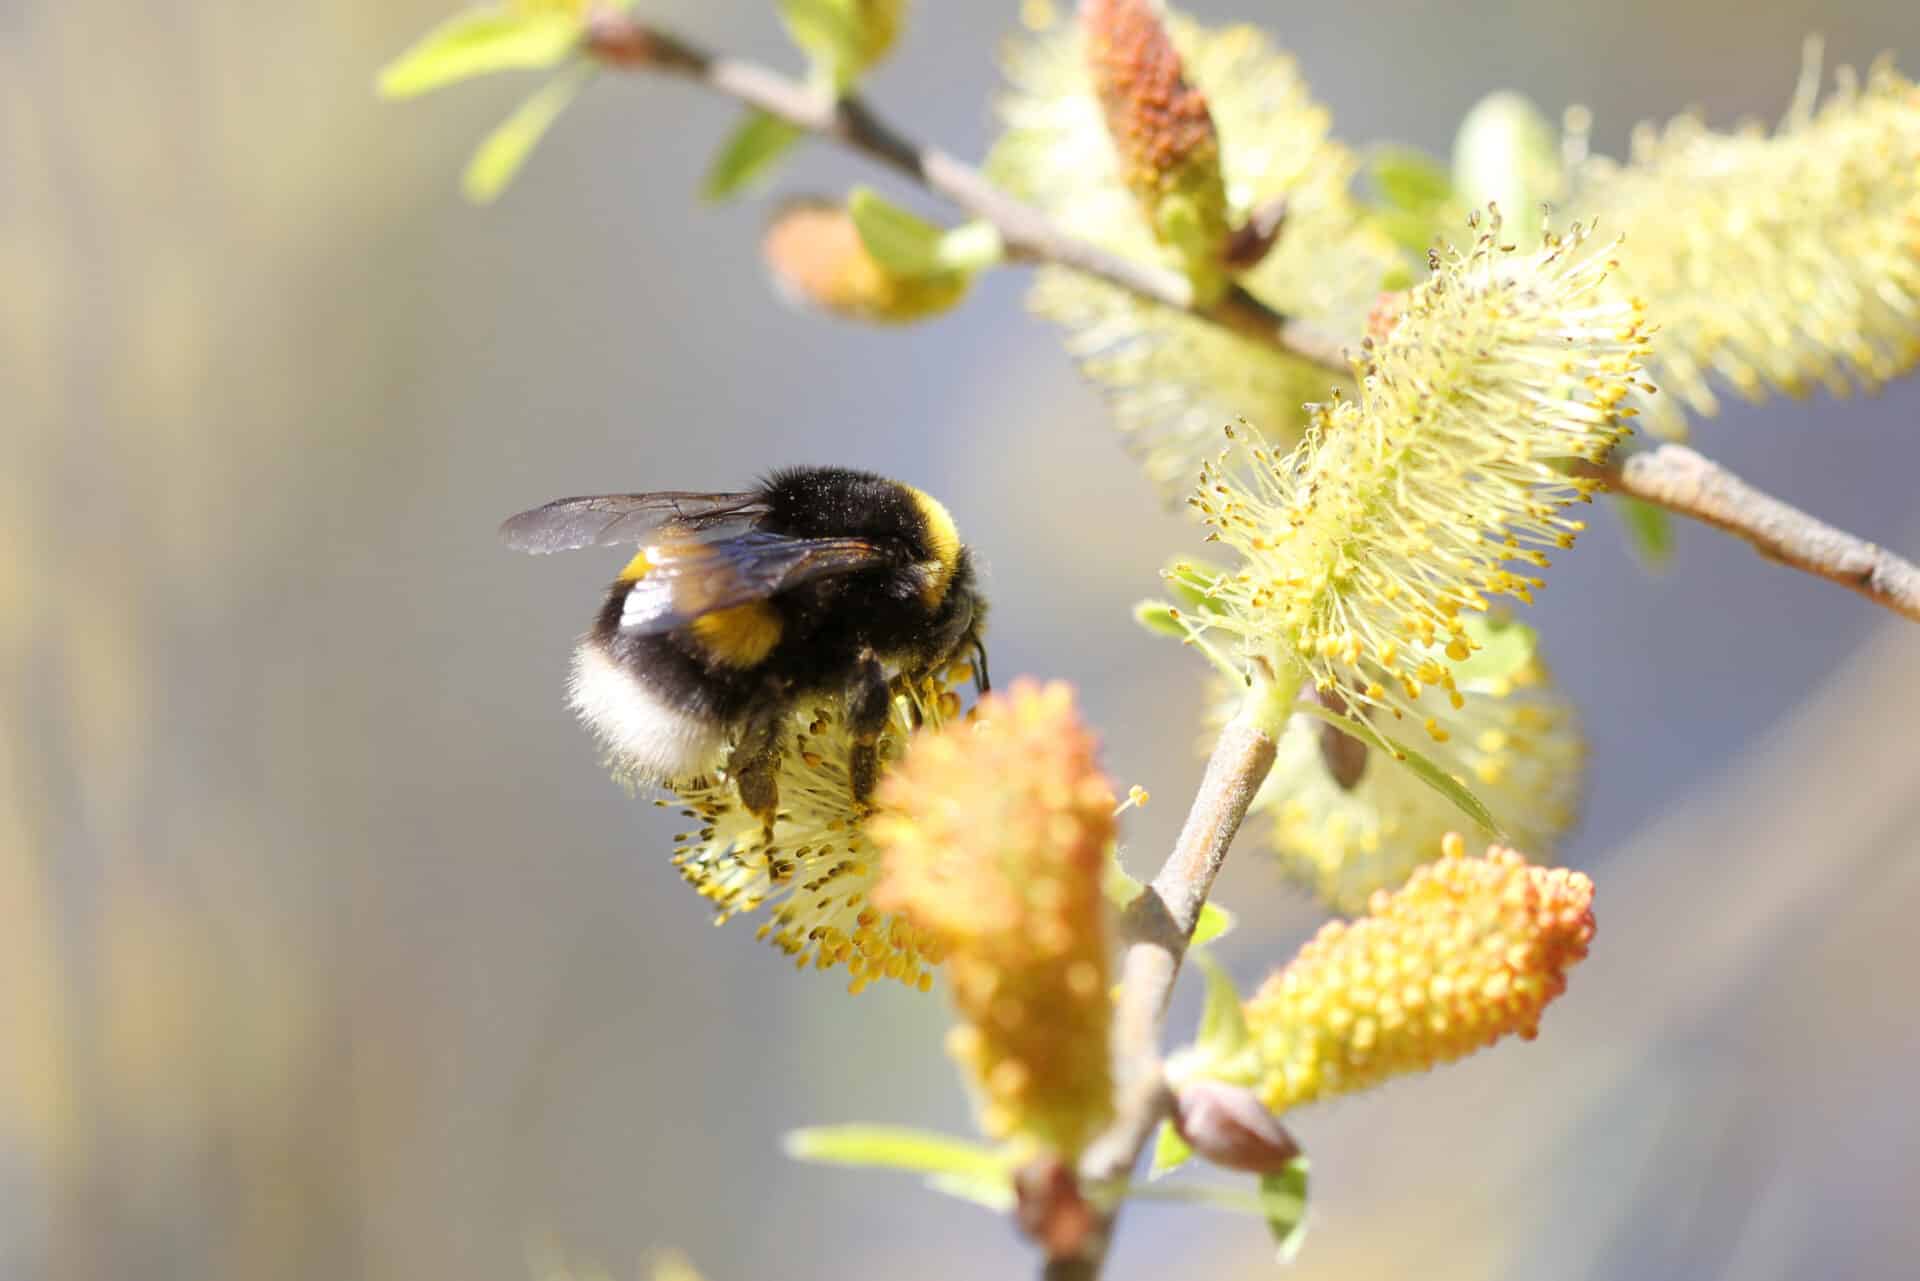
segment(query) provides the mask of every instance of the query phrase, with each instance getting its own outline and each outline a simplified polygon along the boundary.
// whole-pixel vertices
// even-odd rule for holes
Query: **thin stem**
[[[1159,1050],[1165,1009],[1202,909],[1240,825],[1275,760],[1277,728],[1291,699],[1264,687],[1253,692],[1220,735],[1176,845],[1156,877],[1127,910],[1121,926],[1126,943],[1114,1032],[1117,1085],[1116,1122],[1085,1152],[1080,1165],[1081,1180],[1092,1187],[1113,1186],[1126,1179],[1160,1122],[1170,1114],[1174,1099],[1163,1073]],[[1083,1281],[1099,1275],[1119,1206],[1106,1207],[1080,1255],[1047,1261],[1043,1275],[1049,1281]]]
[[[1352,374],[1345,340],[1279,314],[1236,284],[1216,304],[1200,305],[1188,280],[1176,271],[1126,259],[1067,233],[1043,213],[995,188],[977,169],[938,149],[916,143],[885,122],[860,97],[833,98],[756,64],[716,55],[624,14],[602,11],[589,23],[586,50],[605,64],[676,74],[866,155],[995,226],[1012,259],[1067,267],[1164,306],[1205,319],[1331,372]],[[1841,584],[1906,617],[1920,620],[1920,572],[1907,562],[1757,491],[1694,452],[1669,445],[1599,473],[1620,491],[1744,538],[1770,559]]]
[[[831,138],[914,181],[995,227],[1012,259],[1067,267],[1162,305],[1207,319],[1345,376],[1352,371],[1338,342],[1278,313],[1237,285],[1210,306],[1197,304],[1191,283],[1180,272],[1119,256],[1066,232],[1043,212],[998,190],[979,170],[937,148],[913,142],[883,120],[858,95],[834,98],[758,65],[709,52],[627,15],[603,11],[588,24],[587,49],[604,63],[680,75],[813,134]]]
[[[1846,587],[1907,618],[1920,622],[1920,568],[1879,546],[1838,529],[1756,489],[1720,465],[1685,446],[1666,444],[1593,471],[1611,489],[1704,522],[1744,539],[1764,557]]]

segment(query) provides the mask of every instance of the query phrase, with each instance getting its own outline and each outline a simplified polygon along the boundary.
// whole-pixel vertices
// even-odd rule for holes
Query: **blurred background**
[[[884,1176],[795,1168],[777,1138],[800,1124],[871,1119],[968,1130],[964,1099],[940,1048],[943,1002],[884,985],[852,1000],[837,975],[795,975],[740,922],[716,932],[667,863],[673,820],[610,783],[560,701],[566,656],[618,557],[515,558],[493,538],[501,516],[563,493],[738,486],[775,463],[841,461],[895,474],[943,495],[987,565],[995,670],[1076,681],[1117,778],[1157,798],[1126,822],[1133,866],[1153,867],[1197,778],[1198,663],[1125,621],[1191,530],[1162,514],[1047,329],[1021,313],[1019,273],[989,279],[964,310],[903,334],[853,329],[779,308],[756,265],[762,207],[699,208],[692,192],[734,109],[680,85],[605,76],[566,117],[498,207],[465,207],[455,181],[467,151],[528,87],[503,77],[399,107],[373,100],[374,69],[446,11],[439,2],[0,5],[0,1277],[518,1280],[542,1242],[626,1278],[655,1247],[686,1249],[710,1279],[1024,1275],[1028,1256],[1007,1225]],[[1911,1275],[1920,1191],[1920,935],[1920,631],[1700,528],[1682,528],[1673,570],[1649,580],[1603,519],[1530,615],[1591,728],[1589,817],[1561,855],[1599,880],[1599,942],[1538,1040],[1295,1118],[1314,1160],[1314,1222],[1298,1277],[1597,1278]],[[1342,6],[1195,3],[1201,16],[1260,20],[1298,55],[1346,140],[1404,139],[1443,155],[1464,109],[1495,86],[1595,108],[1597,146],[1619,153],[1632,122],[1699,104],[1716,122],[1783,109],[1810,29],[1845,63],[1890,49],[1920,68],[1920,11],[1906,0],[1524,4],[1495,0],[1359,0]],[[1758,484],[1910,556],[1920,555],[1920,379],[1864,403],[1788,402],[1699,425],[1697,443]],[[872,95],[909,130],[978,157],[991,137],[992,56],[1018,5],[926,2]],[[1256,1222],[1144,1208],[1129,1216],[1113,1277],[1260,1276],[1272,1268]],[[1321,918],[1246,848],[1220,890],[1247,922],[1222,951],[1247,983],[1284,958]],[[768,4],[642,1],[693,35],[794,66]],[[837,192],[875,173],[817,146],[787,170],[781,189]]]

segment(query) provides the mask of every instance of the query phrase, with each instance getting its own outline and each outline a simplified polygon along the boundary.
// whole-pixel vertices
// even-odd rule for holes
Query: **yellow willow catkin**
[[[880,325],[912,323],[952,308],[964,298],[971,278],[961,273],[907,279],[888,272],[867,250],[848,212],[826,201],[791,201],[774,216],[762,238],[763,259],[781,292],[796,304],[815,307],[841,317]]]
[[[1595,158],[1575,168],[1572,208],[1625,238],[1615,285],[1645,301],[1659,322],[1650,369],[1665,394],[1646,401],[1650,428],[1668,436],[1685,434],[1685,409],[1708,416],[1718,411],[1717,384],[1753,401],[1773,392],[1802,395],[1820,386],[1842,395],[1856,385],[1872,390],[1920,361],[1920,88],[1882,63],[1862,82],[1843,71],[1836,93],[1818,103],[1819,74],[1812,68],[1778,131],[1715,132],[1694,114],[1636,129],[1626,164]]]
[[[1148,0],[1083,0],[1081,18],[1087,64],[1116,155],[1121,180],[1135,198],[1154,237],[1181,252],[1190,277],[1218,284],[1230,229],[1219,141],[1205,95],[1185,78],[1179,55],[1155,5]]]
[[[884,878],[875,891],[875,903],[908,919],[941,947],[961,1023],[950,1036],[950,1048],[970,1077],[980,1103],[981,1128],[996,1138],[1028,1140],[1071,1158],[1109,1121],[1112,1107],[1108,1046],[1110,959],[1102,881],[1115,828],[1113,788],[1095,761],[1095,741],[1076,716],[1070,687],[1017,682],[1009,693],[982,699],[971,722],[916,741],[906,757],[881,783],[871,835],[885,852]]]
[[[1483,858],[1467,858],[1459,836],[1451,836],[1441,860],[1418,869],[1401,891],[1376,893],[1368,915],[1354,923],[1331,922],[1245,1004],[1245,1017],[1259,1052],[1258,1092],[1275,1113],[1325,1097],[1357,1091],[1470,1054],[1506,1035],[1533,1038],[1545,1006],[1565,990],[1567,970],[1585,956],[1594,933],[1591,881],[1581,873],[1529,866],[1517,852],[1492,846]]]
[[[1358,333],[1383,282],[1403,269],[1401,254],[1350,193],[1360,163],[1352,152],[1330,138],[1330,115],[1312,95],[1294,60],[1252,26],[1209,27],[1166,8],[1159,23],[1177,55],[1181,80],[1203,99],[1214,128],[1230,223],[1285,199],[1286,231],[1255,267],[1237,274],[1237,282],[1275,309],[1335,333]],[[1166,308],[1062,268],[1039,271],[1029,305],[1060,326],[1069,353],[1106,398],[1129,445],[1169,501],[1185,496],[1200,462],[1216,449],[1220,425],[1242,415],[1260,423],[1271,438],[1291,445],[1306,426],[1304,405],[1349,380],[1221,326]],[[1169,260],[1126,179],[1096,83],[1083,22],[1074,22],[1010,41],[1002,64],[1008,85],[996,104],[1004,126],[988,160],[989,176],[1075,234],[1130,259]]]
[[[1375,890],[1399,888],[1417,866],[1436,857],[1443,836],[1460,825],[1460,812],[1448,798],[1377,750],[1366,750],[1361,776],[1344,784],[1331,771],[1321,745],[1331,728],[1309,717],[1296,716],[1280,737],[1275,764],[1249,812],[1269,819],[1270,842],[1285,875],[1343,915],[1363,913]],[[1500,820],[1510,840],[1535,856],[1545,856],[1578,815],[1586,776],[1586,751],[1576,711],[1536,652],[1514,668],[1493,675],[1466,669],[1457,682],[1462,705],[1438,707],[1433,714],[1447,741],[1424,744],[1424,754],[1475,794]],[[1232,694],[1222,681],[1213,705],[1230,715]]]
[[[1368,343],[1369,367],[1358,398],[1320,407],[1309,439],[1283,458],[1246,429],[1230,429],[1231,450],[1206,468],[1192,502],[1217,540],[1239,553],[1240,561],[1213,585],[1217,611],[1187,621],[1199,637],[1218,631],[1234,639],[1240,660],[1296,670],[1361,716],[1412,716],[1436,742],[1448,734],[1421,696],[1432,689],[1457,711],[1462,704],[1453,669],[1477,648],[1467,620],[1500,594],[1530,601],[1552,549],[1569,547],[1583,524],[1564,509],[1589,499],[1598,482],[1567,475],[1569,460],[1601,461],[1627,430],[1622,403],[1634,388],[1647,340],[1640,310],[1603,292],[1608,260],[1585,249],[1580,227],[1524,254],[1500,243],[1497,215],[1469,252],[1435,253],[1431,279],[1411,291],[1385,341]]]
[[[846,968],[851,992],[858,993],[878,979],[890,979],[925,992],[944,951],[937,939],[905,918],[876,908],[869,897],[881,872],[881,857],[872,835],[873,818],[854,801],[849,764],[855,740],[837,700],[797,708],[791,718],[778,776],[780,809],[771,827],[744,806],[732,781],[723,777],[678,788],[680,812],[697,825],[677,837],[673,861],[689,884],[714,907],[716,924],[766,907],[768,915],[756,934],[792,958],[797,968]],[[944,675],[920,688],[898,694],[877,746],[884,771],[900,759],[919,724],[929,733],[960,716],[960,702]]]

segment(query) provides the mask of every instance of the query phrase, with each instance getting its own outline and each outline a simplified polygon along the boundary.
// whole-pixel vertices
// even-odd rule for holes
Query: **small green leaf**
[[[1416,777],[1446,798],[1477,825],[1497,840],[1510,839],[1502,826],[1472,791],[1425,755],[1386,735],[1364,720],[1334,712],[1316,703],[1303,701],[1294,710],[1340,727],[1350,734],[1380,747],[1401,764],[1412,770]]]
[[[1297,1255],[1305,1236],[1308,1199],[1309,1166],[1307,1159],[1303,1156],[1294,1158],[1281,1172],[1260,1176],[1259,1193],[1268,1228],[1276,1244],[1276,1259],[1283,1265],[1292,1262]]]
[[[1181,605],[1198,612],[1222,613],[1222,600],[1217,594],[1218,585],[1225,572],[1214,566],[1189,560],[1181,560],[1170,564],[1161,576]]]
[[[945,232],[934,247],[933,256],[937,267],[944,272],[970,275],[999,264],[1005,257],[1005,244],[997,228],[985,221],[974,221]]]
[[[1500,841],[1509,839],[1502,825],[1470,789],[1426,756],[1393,739],[1383,737],[1391,754],[1413,771],[1418,778],[1446,798],[1483,830]]]
[[[756,109],[750,109],[721,146],[703,180],[700,193],[703,199],[714,202],[726,201],[763,184],[770,179],[778,162],[804,134],[797,127]]]
[[[1453,665],[1456,679],[1459,684],[1496,682],[1510,677],[1530,662],[1537,648],[1537,633],[1533,628],[1516,620],[1476,616],[1466,620],[1468,635],[1477,647],[1467,660]]]
[[[808,57],[817,78],[824,79],[835,92],[844,92],[861,70],[863,37],[857,0],[780,0],[780,14],[792,40]]]
[[[1367,164],[1367,173],[1381,200],[1391,207],[1416,213],[1430,213],[1446,203],[1452,196],[1452,180],[1446,168],[1439,162],[1416,148],[1388,145],[1372,151]]]
[[[463,173],[462,184],[466,197],[478,204],[492,203],[510,183],[536,145],[593,74],[593,67],[581,64],[560,75],[529,97],[478,146]]]
[[[885,271],[900,277],[911,279],[947,274],[949,270],[939,262],[940,245],[944,234],[941,228],[891,203],[872,189],[863,186],[854,188],[848,197],[847,208],[864,247]]]
[[[1644,567],[1654,571],[1664,570],[1671,562],[1674,551],[1674,534],[1670,515],[1665,509],[1631,496],[1614,494],[1613,505],[1627,531],[1629,544]]]
[[[1398,292],[1412,287],[1416,282],[1417,278],[1411,269],[1403,264],[1396,264],[1388,268],[1383,274],[1378,287],[1381,292]],[[1431,241],[1431,230],[1416,232],[1425,238],[1419,245],[1409,245],[1397,235],[1396,242],[1417,252],[1426,248]]]
[[[1103,892],[1109,903],[1117,910],[1126,910],[1147,886],[1126,872],[1116,856],[1110,860],[1103,884]],[[1210,900],[1202,906],[1190,946],[1198,947],[1223,937],[1235,927],[1237,919],[1231,911]]]
[[[1120,1190],[1123,1198],[1189,1205],[1263,1218],[1276,1230],[1283,1226],[1295,1232],[1305,1215],[1307,1159],[1299,1156],[1282,1173],[1263,1177],[1256,1189],[1248,1190],[1242,1185],[1192,1181],[1171,1181],[1132,1183]]]
[[[1001,1212],[1013,1208],[1010,1160],[997,1150],[973,1141],[912,1128],[862,1124],[805,1128],[789,1132],[782,1145],[790,1158],[811,1163],[898,1170],[923,1175],[926,1187]]]
[[[1470,207],[1479,208],[1497,202],[1503,219],[1503,237],[1529,250],[1538,244],[1543,224],[1542,206],[1561,200],[1567,185],[1558,130],[1528,98],[1515,92],[1501,91],[1488,94],[1467,113],[1455,137],[1453,168],[1454,187]]]
[[[1180,1135],[1171,1121],[1163,1121],[1159,1129],[1148,1173],[1149,1180],[1157,1179],[1178,1169],[1193,1157],[1193,1150]]]
[[[912,1128],[865,1124],[802,1128],[788,1133],[782,1145],[789,1158],[810,1163],[894,1169],[934,1175],[981,1179],[1006,1177],[1009,1167],[1004,1156],[993,1148],[974,1141]]]
[[[1430,247],[1436,234],[1448,220],[1453,186],[1446,169],[1418,149],[1387,145],[1374,150],[1367,160],[1367,172],[1374,194],[1372,213],[1376,224],[1398,245],[1413,253],[1421,253]],[[1405,288],[1405,284],[1382,282],[1382,289]]]
[[[1188,635],[1188,631],[1180,621],[1176,608],[1167,602],[1147,600],[1136,603],[1133,612],[1134,621],[1148,631],[1183,641]]]
[[[463,80],[500,71],[550,68],[557,65],[578,47],[582,26],[576,17],[556,10],[522,14],[498,9],[486,9],[455,15],[436,27],[382,69],[377,81],[379,95],[392,99],[412,97]]]
[[[1207,990],[1200,1027],[1195,1047],[1210,1063],[1227,1063],[1252,1047],[1253,1041],[1244,1017],[1240,996],[1230,976],[1209,953],[1202,949],[1190,953],[1205,975]]]
[[[1016,1197],[1009,1174],[1004,1169],[993,1176],[969,1174],[935,1174],[926,1176],[923,1183],[931,1189],[999,1213],[1006,1213],[1014,1208]]]
[[[1202,946],[1223,937],[1234,929],[1237,924],[1237,918],[1230,910],[1210,901],[1202,905],[1190,946]]]

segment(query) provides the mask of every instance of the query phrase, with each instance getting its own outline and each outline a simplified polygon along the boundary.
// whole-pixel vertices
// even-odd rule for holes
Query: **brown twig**
[[[1275,312],[1237,284],[1213,304],[1198,304],[1189,280],[1174,270],[1126,259],[1067,233],[1042,212],[1000,191],[978,170],[938,149],[913,142],[881,119],[857,95],[836,99],[756,64],[713,54],[619,12],[598,12],[589,23],[586,48],[607,65],[659,71],[688,78],[808,132],[836,140],[905,176],[995,227],[1011,259],[1065,266],[1156,303],[1206,319],[1329,371],[1351,374],[1345,341]],[[1618,490],[1744,538],[1769,558],[1841,584],[1909,618],[1920,619],[1920,573],[1900,559],[1753,489],[1694,452],[1667,445],[1599,474]]]
[[[1352,372],[1340,343],[1276,312],[1238,285],[1210,306],[1197,303],[1190,281],[1177,271],[1124,258],[1068,233],[1042,212],[998,189],[977,169],[939,149],[911,141],[881,119],[857,96],[831,97],[755,64],[711,53],[622,13],[602,10],[589,22],[586,49],[605,64],[658,71],[686,77],[805,131],[836,140],[927,188],[997,229],[1010,259],[1068,267],[1161,305],[1205,318],[1343,375]]]
[[[1161,1121],[1170,1115],[1174,1099],[1163,1075],[1159,1050],[1163,1018],[1175,979],[1212,886],[1241,823],[1275,760],[1276,741],[1251,713],[1252,703],[1223,729],[1175,847],[1154,880],[1129,907],[1121,924],[1126,944],[1114,1031],[1117,1080],[1116,1122],[1085,1152],[1080,1165],[1081,1180],[1091,1187],[1114,1187],[1127,1177]],[[1097,1276],[1110,1239],[1118,1204],[1106,1205],[1078,1254],[1048,1260],[1044,1274],[1048,1281],[1070,1281]]]
[[[1829,525],[1749,485],[1723,467],[1687,447],[1668,443],[1591,471],[1614,490],[1708,524],[1744,539],[1766,558],[1844,586],[1909,619],[1920,621],[1920,567],[1874,544]]]

